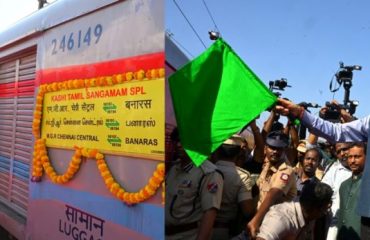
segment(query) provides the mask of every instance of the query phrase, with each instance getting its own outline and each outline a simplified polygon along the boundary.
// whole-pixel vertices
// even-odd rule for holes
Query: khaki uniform
[[[165,219],[166,229],[180,229],[180,231],[176,230],[176,234],[169,234],[166,231],[166,239],[176,240],[177,239],[196,239],[198,231],[198,227],[191,227],[191,229],[184,231],[185,227],[181,226],[189,226],[189,224],[198,224],[202,217],[204,211],[214,208],[219,209],[221,204],[223,185],[223,179],[221,174],[216,171],[216,166],[208,161],[206,161],[198,168],[191,163],[183,168],[178,164],[172,167],[169,172],[166,179],[166,192]]]
[[[221,207],[217,214],[216,221],[212,237],[212,240],[225,239],[230,239],[228,226],[232,220],[236,219],[238,208],[238,204],[243,201],[247,200],[252,199],[252,195],[251,190],[254,183],[248,171],[238,167],[233,162],[220,160],[216,162],[217,168],[223,173],[224,177],[224,187],[222,197],[222,202]]]
[[[259,208],[271,188],[276,188],[282,190],[284,193],[283,197],[283,201],[291,201],[297,195],[296,182],[295,174],[293,169],[287,162],[283,162],[277,169],[268,162],[267,162],[264,167],[257,181],[257,184],[259,188],[260,193],[258,204],[258,208]]]
[[[259,230],[257,237],[263,238],[266,240],[278,239],[297,240],[295,239],[304,240],[313,239],[313,231],[314,221],[307,223],[304,219],[301,206],[299,202],[284,202],[286,203],[279,204],[272,206],[265,216]]]

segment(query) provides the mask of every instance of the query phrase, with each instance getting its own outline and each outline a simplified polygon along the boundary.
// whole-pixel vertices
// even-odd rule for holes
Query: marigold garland
[[[56,82],[49,84],[40,85],[38,94],[36,98],[36,104],[33,117],[32,130],[35,140],[32,164],[32,182],[40,182],[44,171],[54,183],[63,184],[69,182],[79,170],[82,162],[82,157],[92,159],[96,159],[97,166],[108,190],[115,196],[122,201],[130,205],[142,202],[153,196],[162,184],[162,204],[164,204],[165,193],[164,180],[165,168],[163,163],[159,163],[156,169],[146,185],[137,192],[126,192],[124,188],[115,180],[110,171],[102,153],[96,149],[80,148],[75,146],[75,152],[69,164],[67,171],[63,175],[58,175],[53,167],[47,154],[45,139],[41,139],[40,128],[42,116],[43,99],[45,93],[62,90],[66,90],[99,86],[110,86],[134,80],[144,80],[164,77],[165,73],[163,68],[159,69],[150,69],[146,71],[142,70],[135,72],[130,72],[108,76],[86,79],[77,79],[60,82]]]

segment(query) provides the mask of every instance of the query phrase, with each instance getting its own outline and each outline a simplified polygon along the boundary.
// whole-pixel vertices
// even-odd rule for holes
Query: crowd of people
[[[228,139],[199,167],[195,167],[183,148],[176,128],[171,135],[171,140],[177,146],[172,160],[167,164],[166,178],[165,231],[166,239],[256,239],[260,240],[281,239],[370,239],[370,210],[368,185],[370,176],[365,167],[367,148],[367,140],[370,133],[370,116],[357,120],[343,109],[338,108],[341,123],[331,123],[311,114],[302,107],[281,98],[260,130],[254,120],[245,128]],[[292,119],[299,119],[302,125],[308,128],[308,137],[300,140],[299,127],[291,122]],[[277,121],[279,116],[288,116],[287,124],[283,125]],[[326,112],[325,106],[320,112]]]

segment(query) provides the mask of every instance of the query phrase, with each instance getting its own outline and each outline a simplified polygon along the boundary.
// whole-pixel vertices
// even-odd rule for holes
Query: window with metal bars
[[[32,135],[32,126],[34,102],[35,81],[36,59],[36,54],[34,50],[33,52],[24,53],[9,60],[0,62],[0,201],[24,216],[27,212],[29,184],[29,171],[32,158],[32,145],[33,140]]]

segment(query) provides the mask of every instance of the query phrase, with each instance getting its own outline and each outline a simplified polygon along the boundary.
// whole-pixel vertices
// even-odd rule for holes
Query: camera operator
[[[290,141],[288,146],[286,150],[286,155],[287,159],[291,165],[292,166],[293,166],[298,162],[296,161],[297,155],[297,148],[299,143],[299,139],[298,132],[294,124],[288,119],[285,126],[282,123],[278,122],[279,118],[280,118],[280,114],[276,113],[274,109],[272,109],[270,115],[266,121],[265,121],[263,126],[262,133],[261,133],[265,140],[268,133],[276,131],[281,131],[288,136],[290,136]]]
[[[269,132],[277,131],[281,131],[284,129],[284,125],[283,124],[279,122],[280,116],[281,115],[277,113],[272,109],[270,112],[270,114],[266,121],[264,122],[261,134],[265,142],[267,136]]]
[[[336,100],[332,100],[329,106],[325,106],[322,108],[321,109],[319,114],[320,116],[321,117],[325,119],[325,116],[327,116],[328,111],[332,110],[338,113],[338,121],[342,123],[350,122],[351,121],[355,120],[355,118],[348,112],[342,107],[340,105]]]
[[[304,110],[301,106],[297,105],[292,102],[282,99],[278,99],[278,104],[274,109],[281,114],[288,116],[292,118],[297,118],[301,120],[302,124],[309,128],[310,131],[319,136],[323,137],[332,142],[367,142],[370,135],[370,115],[360,119],[341,124],[335,124],[315,116]],[[361,239],[370,239],[370,205],[369,201],[370,197],[370,193],[368,190],[370,187],[370,168],[368,163],[364,170],[359,199],[358,198],[357,212],[361,217]],[[370,155],[367,155],[365,160],[370,161]]]

